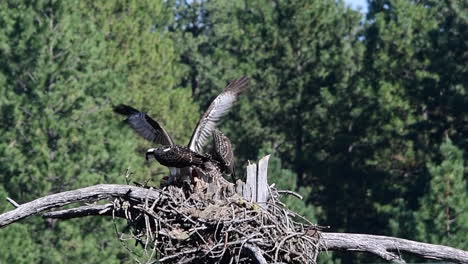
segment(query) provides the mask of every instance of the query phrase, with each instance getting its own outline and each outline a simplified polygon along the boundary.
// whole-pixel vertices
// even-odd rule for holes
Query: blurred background
[[[144,161],[144,149],[152,146],[132,133],[111,110],[113,105],[125,103],[146,111],[166,128],[178,144],[186,145],[198,118],[229,80],[245,75],[252,77],[251,88],[221,125],[221,130],[233,141],[240,177],[247,161],[272,153],[268,180],[281,188],[297,191],[306,198],[302,201],[289,197],[285,200],[290,207],[320,225],[329,225],[332,232],[351,232],[392,236],[468,249],[468,196],[467,192],[468,104],[468,1],[408,0],[337,1],[333,0],[202,0],[195,1],[155,0],[62,1],[50,0],[2,0],[0,8],[0,213],[13,209],[4,199],[9,196],[20,204],[48,194],[101,183],[125,183],[125,172],[131,172],[130,181],[142,182],[151,178],[150,184],[157,186],[168,169]],[[58,222],[45,220],[38,216],[0,229],[0,263],[131,263],[136,262],[118,240],[111,220],[102,216]],[[329,252],[321,255],[319,263],[369,263],[382,261],[366,254]],[[405,255],[409,261],[422,261]]]

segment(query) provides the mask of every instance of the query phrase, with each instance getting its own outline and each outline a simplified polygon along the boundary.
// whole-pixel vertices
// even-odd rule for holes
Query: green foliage
[[[130,167],[133,181],[152,179],[155,186],[168,169],[143,160],[143,152],[150,144],[139,138],[110,111],[113,105],[126,103],[148,112],[165,127],[179,144],[185,145],[201,112],[231,79],[244,75],[252,76],[252,87],[220,127],[234,142],[239,175],[243,174],[246,161],[271,153],[269,181],[281,189],[293,190],[303,195],[304,201],[288,196],[284,200],[292,209],[323,225],[330,225],[333,231],[359,232],[399,236],[467,248],[463,235],[467,233],[466,173],[463,168],[468,148],[466,135],[467,76],[467,4],[462,1],[371,0],[367,17],[345,7],[342,1],[316,0],[267,1],[261,0],[178,1],[124,0],[97,1],[8,0],[0,2],[0,149],[0,197],[9,196],[22,203],[47,194],[99,183],[124,183],[123,173]],[[0,230],[0,247],[8,251],[0,255],[1,263],[125,262],[131,260],[113,235],[112,224],[106,219],[85,219],[55,223],[36,218]],[[369,260],[354,255],[340,255],[340,262],[347,263]],[[10,206],[0,204],[0,212],[10,210]],[[331,260],[322,258],[322,263],[337,261],[336,253]],[[442,141],[447,135],[452,141]]]
[[[462,110],[466,102],[466,74],[466,67],[460,59],[465,57],[467,31],[466,22],[453,4],[441,1],[398,1],[371,1],[365,38],[366,48],[365,74],[366,82],[372,86],[374,91],[381,91],[392,96],[389,101],[379,103],[379,109],[388,109],[384,112],[378,112],[376,116],[381,120],[391,120],[390,126],[386,126],[378,135],[387,140],[382,142],[383,148],[377,148],[372,160],[373,164],[390,175],[384,183],[385,188],[382,193],[386,195],[386,200],[378,204],[379,213],[389,215],[389,234],[409,238],[422,237],[413,229],[419,219],[414,218],[413,212],[419,209],[420,201],[434,176],[426,165],[439,157],[438,150],[444,135],[449,135],[459,147],[466,148],[466,138],[463,132],[467,119]]]
[[[196,121],[192,113],[197,109],[187,92],[176,86],[183,71],[177,64],[177,54],[163,24],[155,25],[154,17],[164,13],[162,1],[107,1],[103,4],[92,1],[43,1],[1,1],[0,6],[0,54],[2,61],[0,68],[0,131],[2,138],[0,145],[0,181],[7,195],[22,203],[47,194],[100,183],[124,183],[123,173],[130,165],[132,171],[141,172],[130,180],[142,181],[150,177],[151,168],[143,164],[143,154],[135,152],[139,139],[112,114],[112,104],[128,103],[150,111],[145,105],[157,106],[157,117],[174,136],[176,140],[188,139],[190,134],[184,125],[193,125]],[[0,236],[9,238],[1,241],[0,246],[12,250],[7,254],[0,254],[0,262],[11,263],[76,263],[81,262],[98,263],[116,263],[127,259],[127,253],[117,240],[110,219],[86,219],[55,224],[40,219],[36,219],[0,231]],[[163,15],[159,22],[167,22]],[[154,172],[163,171],[160,166]],[[21,249],[22,254],[16,254]]]
[[[412,212],[420,207],[418,202],[432,177],[425,164],[435,158],[443,134],[448,133],[460,147],[466,148],[466,114],[462,107],[466,103],[466,45],[467,31],[464,11],[467,5],[441,1],[382,0],[370,1],[369,13],[363,24],[359,13],[344,8],[341,2],[325,1],[240,1],[197,1],[191,5],[181,1],[173,1],[177,18],[172,28],[182,51],[181,60],[189,69],[184,83],[192,86],[193,96],[204,104],[218,91],[212,88],[224,85],[226,79],[243,74],[253,77],[253,91],[242,99],[239,110],[231,115],[223,128],[234,143],[238,160],[255,159],[267,145],[281,160],[281,168],[272,167],[270,174],[281,175],[290,180],[285,182],[291,189],[301,186],[312,186],[306,201],[313,206],[316,219],[331,226],[334,230],[415,237],[414,228],[416,220]],[[347,255],[344,262],[363,261]]]
[[[188,143],[189,138],[199,116],[195,114],[197,107],[192,101],[188,90],[177,87],[184,72],[183,68],[177,63],[179,54],[175,49],[166,25],[170,22],[171,17],[162,1],[149,1],[108,1],[104,3],[92,1],[82,2],[83,8],[94,11],[87,14],[86,20],[94,21],[106,38],[106,50],[103,59],[108,69],[115,74],[114,78],[107,80],[113,89],[106,97],[115,105],[121,103],[129,104],[149,113],[152,117],[162,124],[171,135],[176,143],[183,145]],[[131,151],[135,145],[139,145],[138,153],[129,153],[135,157],[144,153],[141,149],[149,147],[148,142],[138,138],[128,127],[119,126],[113,136],[121,142],[128,143],[117,145],[118,151]],[[152,177],[155,183],[159,182],[161,174],[167,173],[167,168],[160,166],[153,166],[153,175],[148,175],[148,164],[139,159],[133,159],[126,163],[134,173],[133,180],[144,181]],[[107,109],[106,115],[114,125],[117,118]]]
[[[308,186],[297,186],[296,182],[296,175],[290,170],[283,168],[281,160],[273,154],[270,156],[268,168],[268,180],[269,184],[275,183],[275,187],[279,190],[288,190],[293,191],[297,193],[306,198],[309,197],[312,191],[312,188]],[[298,199],[297,197],[290,195],[284,195],[281,199],[287,206],[291,210],[303,216],[312,222],[317,222],[317,218],[316,215],[322,211],[318,210],[319,209],[307,204],[305,200]],[[272,153],[272,149],[266,148],[260,151],[261,154],[260,157]]]
[[[3,1],[0,6],[2,28],[0,32],[2,65],[0,72],[2,98],[0,102],[2,142],[0,146],[1,181],[8,195],[20,203],[28,201],[46,194],[99,183],[105,181],[122,182],[119,169],[124,160],[125,152],[116,153],[117,159],[111,155],[113,140],[105,137],[111,134],[111,129],[103,124],[99,112],[107,108],[104,97],[112,87],[104,85],[106,79],[112,79],[113,75],[99,58],[104,55],[103,36],[93,29],[95,25],[88,21],[82,21],[83,15],[74,8],[78,1],[61,2],[37,1],[32,4],[27,1]],[[96,249],[94,256],[86,244],[86,235],[98,236],[100,232],[83,233],[77,224],[63,222],[64,229],[52,230],[40,219],[16,225],[13,229],[1,229],[1,236],[9,238],[1,241],[2,247],[12,250],[7,254],[1,254],[0,262],[49,263],[76,262],[108,259],[109,264],[116,258],[115,250],[122,251],[115,240],[100,252]],[[72,250],[66,244],[75,241],[66,237],[74,237],[77,241]],[[81,226],[94,226],[91,220]]]
[[[231,116],[225,127],[235,144],[238,159],[243,160],[257,158],[259,146],[270,145],[282,160],[284,168],[295,173],[296,185],[313,185],[315,191],[306,199],[318,207],[328,207],[319,217],[320,222],[325,222],[338,229],[352,231],[369,230],[374,224],[359,226],[363,221],[358,217],[364,213],[370,218],[376,217],[376,209],[372,209],[375,196],[368,188],[380,186],[379,178],[368,179],[370,174],[381,173],[371,165],[366,165],[371,144],[382,140],[376,136],[371,138],[365,133],[374,128],[380,129],[380,124],[374,122],[379,116],[374,112],[377,102],[367,100],[381,97],[374,94],[372,88],[363,84],[358,75],[362,67],[363,44],[359,40],[359,22],[361,18],[358,13],[347,9],[341,4],[328,1],[291,1],[271,3],[267,1],[217,1],[186,7],[190,10],[181,13],[189,15],[199,10],[199,16],[180,16],[189,24],[201,25],[196,28],[179,26],[187,43],[195,38],[185,56],[187,65],[194,69],[188,79],[197,80],[197,86],[192,89],[208,95],[211,87],[218,86],[219,80],[245,72],[254,78],[252,92],[244,97],[239,111]],[[194,22],[192,17],[202,17],[203,24]],[[358,199],[361,203],[349,204],[352,199]],[[386,126],[391,127],[390,121],[386,121]],[[380,221],[385,221],[384,215]]]
[[[17,224],[19,225],[13,225],[10,227],[0,230],[0,234],[2,238],[0,244],[2,248],[2,255],[0,258],[2,262],[9,263],[38,263],[40,250],[34,242],[30,233],[29,229],[27,225]],[[0,212],[4,212],[13,208],[3,201],[0,205]],[[8,197],[8,194],[0,184],[0,198]]]
[[[105,65],[94,59],[102,54],[102,49],[97,45],[101,37],[94,32],[87,34],[89,23],[79,23],[80,15],[76,13],[70,13],[67,4],[55,4],[48,1],[37,1],[35,5],[13,4],[7,1],[1,3],[2,21],[2,46],[1,53],[4,60],[0,73],[4,82],[1,88],[3,94],[1,103],[2,113],[1,127],[4,140],[1,147],[2,181],[9,192],[24,199],[30,199],[42,193],[59,191],[83,184],[80,174],[89,173],[96,183],[99,177],[99,167],[107,165],[108,160],[102,158],[101,149],[94,148],[80,135],[87,134],[97,139],[103,138],[104,133],[82,116],[87,113],[83,110],[100,102],[88,95],[99,96],[95,87],[99,86],[99,80],[106,77]],[[94,163],[95,171],[90,171],[89,163]],[[88,155],[83,155],[82,148],[88,149]],[[80,33],[85,40],[81,42]]]
[[[464,164],[463,151],[456,147],[448,137],[440,146],[440,153],[443,157],[441,162],[434,163],[432,162],[428,164],[429,171],[432,177],[427,191],[421,201],[421,208],[415,213],[417,221],[416,227],[418,235],[418,239],[431,243],[448,245],[463,249],[468,249],[468,243],[465,236],[468,232],[468,197],[467,192],[468,186],[464,177]]]

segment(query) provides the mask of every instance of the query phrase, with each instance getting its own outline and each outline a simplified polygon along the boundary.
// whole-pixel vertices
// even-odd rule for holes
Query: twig
[[[9,197],[8,197],[5,199],[9,202],[16,208],[20,206],[20,204],[19,204]]]
[[[239,253],[237,257],[237,258],[238,263],[240,259],[240,255],[242,251],[243,246],[250,240],[254,238],[254,237],[258,235],[259,234],[253,234],[243,240],[240,247]]]
[[[287,240],[295,236],[300,235],[304,235],[300,233],[293,233],[288,235],[279,242],[278,246],[276,246],[275,257],[274,262],[276,263],[278,260],[278,254],[280,249],[286,240]]]
[[[50,212],[43,214],[43,218],[51,218],[64,220],[74,218],[96,215],[112,216],[112,212],[113,206],[112,204],[106,204],[102,205],[90,205],[74,208]],[[123,214],[120,210],[117,210],[118,215]]]
[[[266,261],[271,261],[275,258],[279,261],[285,262],[279,251],[292,254],[307,253],[294,258],[299,262],[307,262],[314,258],[317,249],[360,251],[372,253],[386,260],[404,263],[398,255],[402,252],[407,252],[426,258],[462,263],[468,263],[468,252],[450,247],[429,244],[391,237],[355,234],[321,232],[319,236],[313,235],[319,231],[308,233],[309,229],[319,230],[319,228],[308,223],[302,224],[290,217],[295,214],[283,207],[272,198],[271,205],[266,209],[259,209],[244,203],[227,203],[217,211],[226,210],[230,221],[220,221],[208,218],[200,219],[189,215],[185,209],[204,210],[210,202],[193,199],[186,199],[183,192],[174,188],[169,188],[165,191],[148,189],[125,185],[98,185],[89,187],[51,195],[20,205],[15,209],[0,215],[0,226],[4,226],[24,218],[52,208],[63,206],[75,202],[117,198],[114,205],[91,205],[48,213],[44,216],[62,219],[67,219],[89,215],[103,216],[113,213],[117,217],[125,217],[124,211],[119,204],[130,204],[126,208],[131,212],[129,221],[135,228],[134,232],[142,231],[126,239],[143,239],[146,231],[152,233],[155,240],[153,250],[158,251],[162,261],[199,261],[208,247],[204,246],[214,242],[213,252],[231,254],[240,250],[248,250],[247,245],[258,247]],[[166,236],[174,228],[187,235],[191,238],[185,241],[182,235],[180,240]],[[145,214],[156,224],[148,229],[149,223],[142,220]],[[306,234],[295,239],[295,243],[286,243],[293,235]],[[178,211],[169,209],[168,203]],[[206,256],[221,258],[223,255]],[[198,236],[191,236],[195,230]],[[193,221],[187,221],[187,215]],[[245,240],[255,236],[259,238]],[[277,246],[274,241],[281,241]]]
[[[159,259],[159,262],[163,262],[177,257],[183,255],[194,253],[200,250],[198,249],[194,249],[190,250],[184,251],[174,254],[175,255],[172,255]]]
[[[248,243],[244,245],[244,248],[249,252],[256,261],[257,264],[267,264],[267,262],[264,256],[263,257],[263,252],[257,247]]]
[[[291,195],[296,197],[301,200],[303,200],[303,196],[293,191],[287,190],[277,190],[278,195],[279,194],[282,194]]]

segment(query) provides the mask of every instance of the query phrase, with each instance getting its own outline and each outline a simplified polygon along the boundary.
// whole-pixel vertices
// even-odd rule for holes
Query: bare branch
[[[398,252],[406,252],[414,254],[424,258],[437,260],[452,261],[459,263],[468,263],[468,252],[450,247],[446,246],[430,244],[392,237],[371,235],[344,233],[322,233],[322,236],[324,243],[328,250],[337,250],[360,251],[373,253],[386,260],[391,261],[405,263],[398,257]]]
[[[11,198],[9,197],[7,197],[6,200],[16,208],[20,206],[18,203]]]
[[[248,243],[247,242],[244,246],[244,249],[250,253],[255,261],[256,264],[266,264],[268,263],[263,255],[263,252],[257,247]]]
[[[114,215],[120,217],[125,217],[124,210],[118,208],[114,208],[113,204],[105,204],[103,205],[90,205],[73,208],[50,212],[43,214],[43,218],[50,218],[64,220],[81,217],[90,216],[99,216],[97,215],[106,216],[113,216],[113,209],[114,211]]]
[[[147,196],[149,201],[153,201],[159,198],[159,191],[126,185],[102,184],[70,191],[54,194],[39,198],[30,202],[21,205],[13,210],[0,215],[0,228],[29,216],[54,208],[63,206],[71,203],[83,201],[93,201],[116,197],[127,197],[128,199],[141,200],[145,199]]]
[[[417,242],[409,240],[384,236],[344,233],[326,233],[321,233],[324,246],[323,250],[327,249],[333,251],[343,250],[368,252],[376,255],[386,260],[401,263],[405,262],[399,258],[398,252],[408,252],[422,257],[428,259],[432,259],[450,261],[461,263],[468,263],[468,252],[450,247]],[[92,206],[86,206],[73,209],[59,211],[47,214],[47,216],[61,219],[65,219],[87,215],[100,215],[99,211],[103,209],[103,205],[94,205]],[[256,255],[259,251],[251,250],[247,245],[243,246]],[[66,218],[58,217],[62,214],[69,216]],[[262,263],[260,258],[256,257],[257,260]]]
[[[277,190],[278,193],[281,194],[291,195],[296,197],[297,198],[301,200],[303,200],[303,196],[293,191],[285,190]]]
[[[360,234],[340,233],[326,233],[321,233],[322,241],[322,249],[333,250],[343,250],[368,252],[376,255],[386,260],[401,263],[405,263],[399,256],[399,252],[405,252],[417,255],[427,259],[431,259],[449,261],[460,263],[468,263],[468,252],[450,247],[417,242],[409,240],[391,237]],[[71,203],[83,201],[93,201],[112,198],[121,197],[125,199],[149,203],[156,201],[160,198],[160,191],[125,185],[103,184],[46,196],[24,204],[20,205],[15,209],[0,215],[0,227],[4,226],[22,219],[26,217],[40,213],[46,210],[66,205]],[[44,217],[63,219],[67,219],[92,215],[110,215],[111,211],[117,212],[116,216],[121,217],[126,217],[123,213],[119,215],[119,209],[115,210],[111,204],[103,205],[90,205],[47,213]],[[262,257],[261,251],[253,245],[246,243],[243,247],[255,255],[257,263],[264,263]]]

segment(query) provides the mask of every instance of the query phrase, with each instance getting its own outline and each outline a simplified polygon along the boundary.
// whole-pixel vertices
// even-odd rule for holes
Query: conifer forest
[[[250,77],[250,85],[217,127],[231,140],[234,151],[236,178],[244,179],[247,164],[269,154],[268,182],[280,189],[293,191],[304,197],[284,196],[281,200],[290,209],[330,231],[388,236],[468,250],[468,0],[368,0],[367,12],[353,9],[342,0],[69,0],[1,0],[0,5],[0,214],[14,209],[7,197],[21,204],[47,195],[99,184],[123,184],[144,183],[158,188],[169,170],[157,162],[145,159],[145,151],[154,145],[136,135],[112,109],[119,104],[127,104],[146,112],[163,125],[177,144],[186,146],[201,115],[229,82],[244,75]],[[63,221],[34,216],[0,229],[0,263],[136,263],[134,254],[119,239],[115,231],[125,229],[125,222],[103,217],[84,217]],[[317,264],[383,263],[377,256],[358,252],[328,251],[318,255]],[[421,264],[424,260],[416,256],[405,256],[406,261]]]

